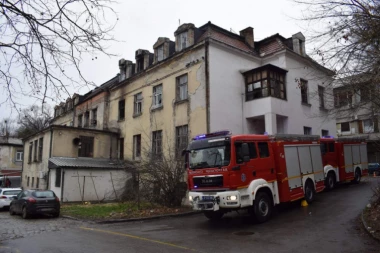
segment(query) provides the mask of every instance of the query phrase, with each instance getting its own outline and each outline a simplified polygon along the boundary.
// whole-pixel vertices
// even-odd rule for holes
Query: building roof
[[[65,157],[49,157],[48,167],[51,169],[60,168],[67,168],[90,169],[118,169],[133,168],[132,164],[125,162],[127,161],[113,159],[95,158],[91,158],[81,157],[77,158]]]
[[[10,146],[8,145],[17,146],[23,146],[23,143],[21,139],[17,138],[2,136],[0,136],[0,145],[6,145]]]

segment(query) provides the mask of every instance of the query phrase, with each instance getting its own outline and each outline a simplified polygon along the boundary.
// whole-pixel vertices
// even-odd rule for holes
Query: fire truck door
[[[352,163],[353,163],[352,150],[352,145],[344,145],[344,153],[345,171],[347,173],[351,173],[353,172],[353,168]]]
[[[285,158],[286,164],[287,176],[290,190],[291,189],[297,188],[302,186],[301,172],[300,168],[298,150],[297,151],[297,146],[284,146]]]

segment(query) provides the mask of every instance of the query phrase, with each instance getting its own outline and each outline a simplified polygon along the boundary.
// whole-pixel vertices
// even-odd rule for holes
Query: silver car
[[[16,196],[23,190],[20,188],[0,188],[0,208],[9,208],[11,202],[14,196]]]

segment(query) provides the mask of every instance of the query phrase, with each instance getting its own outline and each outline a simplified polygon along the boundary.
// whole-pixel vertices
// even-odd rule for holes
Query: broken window
[[[179,34],[179,50],[182,50],[186,48],[188,43],[187,42],[187,32],[182,32],[184,33]]]
[[[162,84],[158,85],[154,87],[153,88],[153,108],[161,107],[162,105]]]
[[[179,101],[184,100],[188,98],[188,75],[186,74],[179,77],[178,76],[176,80],[177,82],[177,101]]]
[[[119,102],[119,110],[118,119],[120,120],[124,120],[125,118],[125,99],[121,100]]]
[[[141,91],[140,93],[139,93],[135,95],[134,96],[134,116],[140,115],[142,112],[142,101],[143,99]]]
[[[134,135],[133,138],[133,159],[139,159],[141,156],[141,135]]]
[[[182,151],[186,149],[188,144],[188,125],[182,125],[184,126],[180,126],[176,127],[176,152],[177,156],[180,156]]]
[[[341,123],[341,131],[344,132],[349,132],[350,130],[350,126],[349,122],[343,122],[345,123]]]
[[[301,102],[305,104],[308,104],[308,81],[301,79],[300,81],[301,97]]]
[[[144,69],[144,57],[142,56],[136,59],[137,68],[137,72],[143,71]]]
[[[94,137],[82,136],[80,136],[80,144],[78,150],[78,157],[93,157],[94,143]]]
[[[157,130],[159,131],[153,131],[152,136],[152,154],[158,156],[160,156],[162,152],[162,130]]]

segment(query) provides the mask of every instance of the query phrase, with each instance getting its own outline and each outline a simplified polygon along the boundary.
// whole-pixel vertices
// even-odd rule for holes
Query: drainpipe
[[[209,41],[210,40],[206,39],[205,46],[205,68],[206,86],[206,115],[207,129],[207,133],[210,133],[210,89],[209,84],[210,80],[209,73]]]
[[[51,158],[52,150],[53,133],[53,129],[54,128],[50,127],[50,141],[49,154],[49,158]],[[48,173],[46,181],[46,187],[47,191],[49,189],[50,179],[50,168],[48,163]]]

